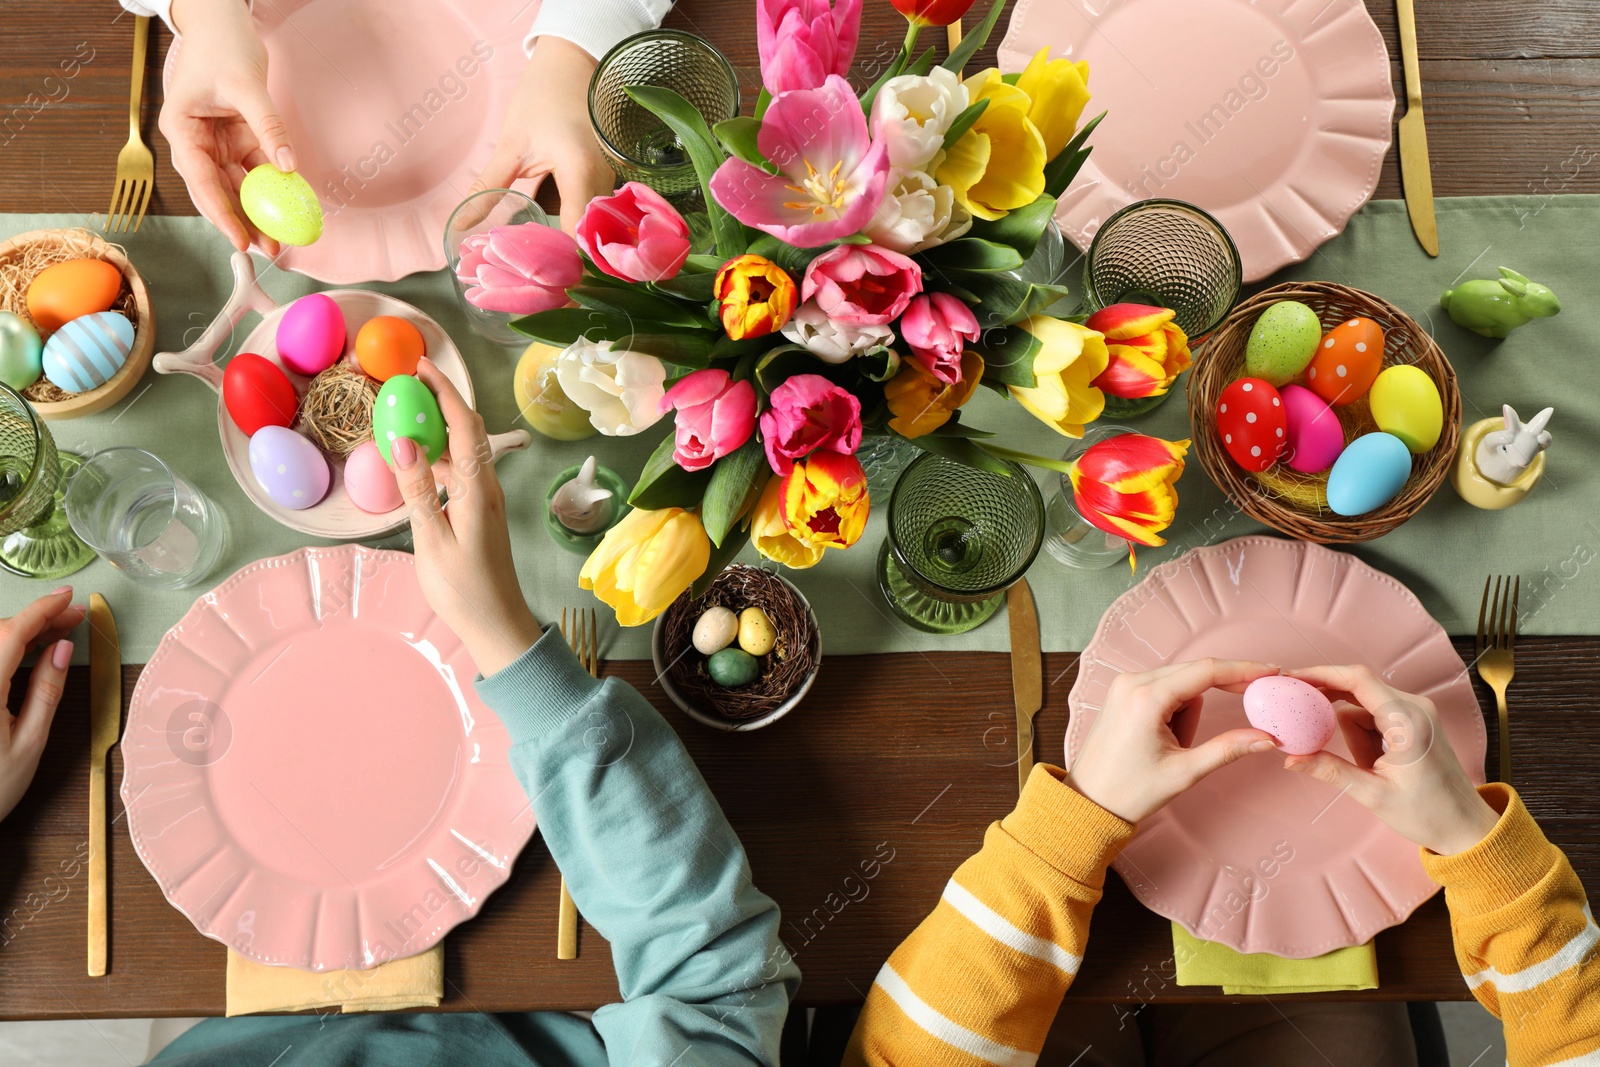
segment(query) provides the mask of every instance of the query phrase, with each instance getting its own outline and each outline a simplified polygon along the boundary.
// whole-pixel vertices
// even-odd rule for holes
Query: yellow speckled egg
[[[762,656],[771,652],[776,642],[776,631],[772,623],[763,610],[758,607],[747,607],[739,614],[738,645],[746,652],[753,656]]]
[[[1370,407],[1374,420],[1380,429],[1400,439],[1411,453],[1420,454],[1433,448],[1441,436],[1443,424],[1443,408],[1440,393],[1429,375],[1416,366],[1403,365],[1386,368],[1377,377],[1370,390]]]
[[[263,163],[252,169],[244,178],[239,189],[240,203],[247,217],[263,234],[286,245],[299,246],[310,245],[322,235],[323,214],[315,193],[308,182],[297,172],[284,172],[269,164]]]
[[[1305,373],[1306,385],[1327,403],[1335,407],[1346,405],[1365,395],[1381,370],[1384,348],[1384,334],[1378,324],[1369,319],[1357,317],[1347,320],[1332,328],[1322,339]]]

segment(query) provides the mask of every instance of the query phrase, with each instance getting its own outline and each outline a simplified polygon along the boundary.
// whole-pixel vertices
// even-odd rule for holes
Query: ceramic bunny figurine
[[[1479,472],[1488,480],[1503,486],[1510,486],[1519,479],[1538,454],[1548,448],[1552,438],[1546,428],[1554,409],[1546,407],[1524,425],[1511,405],[1504,405],[1503,411],[1505,429],[1486,433],[1477,446],[1473,459]]]
[[[1514,329],[1536,318],[1555,316],[1561,310],[1559,300],[1551,290],[1506,267],[1499,267],[1500,280],[1473,279],[1443,293],[1439,300],[1453,321],[1465,328],[1486,337],[1503,339]]]
[[[586,460],[578,474],[559,488],[551,499],[550,508],[562,526],[575,533],[588,534],[603,530],[609,523],[614,512],[613,491],[598,484],[596,477],[596,458],[590,455]]]

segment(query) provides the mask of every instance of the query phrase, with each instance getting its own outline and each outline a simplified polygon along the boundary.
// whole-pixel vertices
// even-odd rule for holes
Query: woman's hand
[[[84,619],[85,609],[71,605],[72,588],[68,586],[32,602],[13,617],[0,621],[0,678],[6,687],[6,724],[0,730],[0,820],[12,811],[34,777],[63,688],[74,644],[65,635]],[[25,691],[12,684],[25,653],[34,646],[41,650]]]
[[[1276,747],[1270,734],[1246,727],[1223,732],[1192,748],[1187,747],[1195,735],[1204,692],[1212,687],[1239,694],[1251,680],[1279,673],[1277,667],[1261,663],[1212,659],[1169,665],[1146,673],[1122,673],[1109,686],[1106,700],[1068,774],[1068,783],[1097,805],[1127,821],[1138,823],[1211,773],[1251,752],[1264,752]]]
[[[1497,823],[1500,815],[1478,794],[1450,745],[1431,700],[1390,687],[1365,666],[1320,666],[1285,673],[1323,689],[1336,704],[1342,731],[1355,762],[1326,751],[1307,756],[1288,755],[1284,767],[1313,776],[1344,791],[1407,839],[1444,856],[1466,850],[1480,841]]]
[[[483,421],[431,361],[423,359],[417,375],[436,395],[449,430],[448,449],[431,470],[416,445],[404,437],[391,443],[398,481],[410,512],[417,571],[423,592],[434,611],[463,641],[482,675],[488,677],[519,658],[540,636],[541,630],[522,596],[514,568],[503,491],[494,469]],[[439,486],[448,492],[448,504],[440,505]]]
[[[248,248],[253,237],[269,256],[276,256],[279,244],[250,226],[239,204],[238,187],[247,171],[269,161],[282,172],[296,169],[285,125],[267,91],[267,53],[255,31],[247,4],[239,0],[174,0],[171,15],[183,38],[159,119],[159,128],[170,144],[173,165],[185,181],[196,208],[241,251]]]
[[[553,175],[560,197],[561,229],[573,233],[586,205],[594,197],[610,193],[616,177],[601,153],[590,122],[587,97],[588,86],[597,62],[585,50],[562,38],[547,36],[539,38],[512,98],[501,133],[491,157],[472,187],[472,192],[508,187],[519,178],[535,179],[535,192],[547,176]]]

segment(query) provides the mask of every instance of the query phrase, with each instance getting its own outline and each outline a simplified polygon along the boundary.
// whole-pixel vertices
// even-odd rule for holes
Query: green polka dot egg
[[[447,441],[447,428],[436,399],[428,388],[416,377],[409,375],[396,375],[385,381],[376,398],[373,415],[373,437],[385,461],[393,465],[390,449],[392,443],[402,437],[412,439],[431,465],[443,454]]]
[[[323,214],[316,196],[309,183],[297,172],[283,172],[265,163],[252,169],[242,181],[239,192],[241,206],[250,222],[265,235],[283,244],[295,246],[309,245],[320,237],[323,229]]]

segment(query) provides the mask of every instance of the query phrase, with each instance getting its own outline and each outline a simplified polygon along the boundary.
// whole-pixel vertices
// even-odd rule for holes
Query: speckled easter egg
[[[713,654],[707,661],[707,669],[713,681],[720,686],[727,688],[737,688],[754,682],[760,673],[759,661],[739,647],[727,647]]]
[[[773,650],[776,640],[776,630],[766,613],[760,607],[750,606],[740,612],[738,622],[738,639],[739,647],[752,656],[764,656]]]
[[[131,322],[121,313],[106,311],[74,318],[51,335],[43,350],[41,362],[44,376],[66,392],[84,392],[104,384],[123,366],[134,342],[135,331]]]
[[[122,273],[114,264],[100,259],[83,258],[58,263],[39,272],[29,284],[26,295],[27,311],[39,330],[47,333],[59,329],[70,320],[110,309],[115,301],[123,281]]]
[[[739,632],[739,619],[732,610],[722,606],[711,606],[697,619],[692,634],[692,644],[697,651],[708,657],[732,644]]]
[[[1260,378],[1242,378],[1228,384],[1218,401],[1216,430],[1230,457],[1243,469],[1253,472],[1265,471],[1277,461],[1287,446],[1284,408],[1278,391]]]
[[[279,357],[290,371],[312,378],[329,367],[343,355],[347,334],[343,312],[332,298],[321,292],[299,298],[288,307],[279,321],[275,336],[275,343]]]
[[[1342,322],[1323,337],[1306,371],[1306,384],[1326,402],[1335,407],[1352,403],[1367,393],[1381,370],[1384,348],[1383,330],[1372,320],[1358,317]]]
[[[42,342],[35,328],[22,318],[9,312],[0,311],[0,381],[18,391],[26,389],[39,379],[42,373]]]
[[[239,189],[240,203],[248,219],[265,235],[284,244],[297,246],[310,245],[321,236],[323,225],[323,214],[316,196],[309,183],[298,172],[283,172],[264,162],[252,169],[244,178]]]
[[[1321,333],[1321,326],[1316,314],[1310,307],[1297,301],[1283,300],[1268,306],[1253,325],[1246,344],[1245,361],[1245,375],[1264,380],[1276,388],[1296,378],[1312,359]]]
[[[258,483],[270,499],[281,506],[294,510],[312,507],[326,495],[331,481],[331,472],[323,453],[306,438],[292,430],[279,426],[263,426],[251,437],[248,452],[251,469]]]
[[[435,461],[443,454],[447,443],[448,431],[438,404],[430,390],[416,377],[408,375],[395,375],[386,381],[376,397],[373,416],[374,439],[385,461],[393,464],[390,445],[400,437],[411,438],[424,453],[429,464]]]
[[[1430,451],[1438,442],[1443,429],[1443,406],[1438,388],[1428,374],[1417,366],[1398,364],[1379,373],[1371,388],[1369,397],[1371,412],[1379,428],[1398,437],[1413,454]]]
[[[1242,697],[1246,716],[1252,726],[1274,736],[1280,750],[1288,754],[1308,755],[1322,750],[1332,739],[1338,728],[1337,714],[1332,704],[1320,690],[1300,679],[1281,676],[1268,676],[1251,682]]]
[[[1328,506],[1337,514],[1347,516],[1362,515],[1381,507],[1398,494],[1411,474],[1411,453],[1398,438],[1388,433],[1376,432],[1364,435],[1351,442],[1340,455],[1329,474],[1327,489]]]
[[[1290,469],[1305,473],[1319,473],[1331,467],[1344,448],[1344,431],[1337,414],[1313,392],[1298,385],[1288,385],[1280,391],[1285,413],[1288,445],[1284,455]]]

